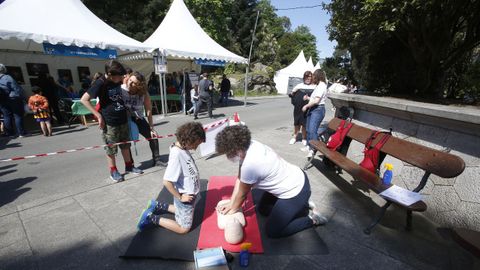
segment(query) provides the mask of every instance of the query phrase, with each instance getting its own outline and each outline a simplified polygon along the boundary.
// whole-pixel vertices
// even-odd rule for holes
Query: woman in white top
[[[318,69],[313,72],[313,84],[317,85],[314,90],[310,97],[306,96],[304,98],[310,102],[303,106],[302,110],[307,113],[307,120],[306,124],[307,136],[307,142],[309,146],[310,146],[310,140],[318,140],[319,138],[318,129],[325,116],[325,104],[327,89],[326,80],[326,76],[323,70]],[[309,158],[313,156],[313,150],[310,148],[308,155]]]
[[[280,157],[269,147],[259,142],[252,140],[249,129],[245,126],[229,126],[216,135],[216,151],[221,154],[226,154],[227,158],[233,162],[239,162],[239,174],[229,203],[218,207],[217,211],[223,214],[232,214],[240,210],[251,188],[257,188],[265,191],[264,195],[257,206],[260,214],[269,216],[265,226],[266,234],[273,238],[288,236],[316,225],[324,224],[327,220],[313,209],[309,213],[308,209],[311,192],[308,178],[300,168],[289,163]]]
[[[137,125],[139,132],[145,139],[149,139],[149,144],[152,154],[152,166],[166,166],[166,164],[160,160],[159,147],[158,139],[152,139],[150,138],[158,136],[153,126],[152,109],[151,101],[146,83],[145,77],[140,72],[132,72],[127,78],[126,82],[122,86],[122,97],[127,108],[128,114],[131,120]],[[146,116],[146,120],[144,116],[144,110]]]

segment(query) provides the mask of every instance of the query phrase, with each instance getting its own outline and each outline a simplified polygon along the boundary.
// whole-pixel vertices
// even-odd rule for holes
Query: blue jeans
[[[307,114],[306,128],[307,132],[307,140],[309,147],[310,145],[310,140],[318,140],[319,138],[318,129],[325,116],[325,107],[324,105],[320,105],[318,106],[309,110]]]
[[[6,134],[10,136],[19,135],[25,135],[23,123],[24,110],[24,106],[23,102],[21,98],[11,98],[0,104],[0,108],[4,117],[4,123]],[[17,133],[17,135],[13,128],[13,120],[15,121],[15,125]]]
[[[263,215],[268,215],[268,218],[266,222],[266,233],[268,237],[273,238],[285,237],[296,233],[311,227],[313,226],[313,221],[308,216],[308,203],[311,193],[308,177],[304,173],[304,178],[305,182],[303,187],[299,194],[292,198],[288,199],[279,199],[267,192],[265,192],[258,206],[259,213]]]

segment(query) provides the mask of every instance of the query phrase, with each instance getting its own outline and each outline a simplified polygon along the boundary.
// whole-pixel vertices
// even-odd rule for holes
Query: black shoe
[[[196,116],[194,116],[194,120],[197,120],[199,118]]]
[[[164,162],[160,160],[153,160],[153,166],[165,167],[169,164],[166,162]]]

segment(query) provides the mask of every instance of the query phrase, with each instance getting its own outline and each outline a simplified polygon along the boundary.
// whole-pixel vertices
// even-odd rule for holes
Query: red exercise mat
[[[243,206],[243,211],[247,225],[244,228],[244,240],[239,244],[233,245],[226,242],[224,236],[224,231],[219,229],[217,225],[217,215],[215,208],[219,201],[225,199],[229,199],[233,191],[234,185],[237,177],[233,176],[212,176],[209,181],[206,196],[206,200],[204,212],[197,248],[201,249],[221,246],[226,250],[232,252],[240,252],[240,247],[241,243],[246,242],[252,243],[252,247],[249,251],[252,253],[262,253],[264,252],[255,209],[251,193],[250,191]]]

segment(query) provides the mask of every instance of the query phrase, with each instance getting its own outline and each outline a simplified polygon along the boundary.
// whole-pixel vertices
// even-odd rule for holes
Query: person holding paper
[[[225,154],[229,160],[239,164],[239,174],[229,203],[217,206],[217,211],[223,214],[233,214],[239,211],[249,192],[253,187],[266,191],[257,207],[260,213],[269,217],[266,223],[266,232],[269,237],[276,238],[288,236],[316,225],[325,224],[328,220],[317,212],[313,203],[309,202],[311,192],[308,177],[299,167],[289,163],[276,154],[270,147],[251,139],[250,130],[245,126],[229,126],[216,135],[216,151],[220,154]]]

